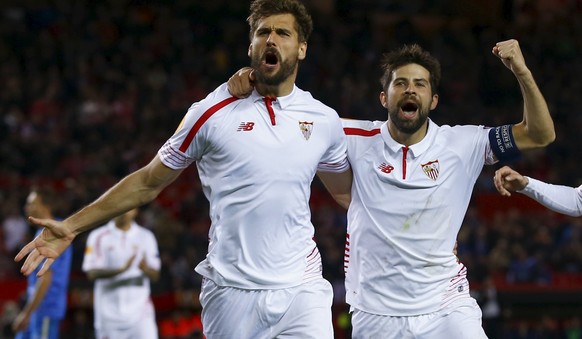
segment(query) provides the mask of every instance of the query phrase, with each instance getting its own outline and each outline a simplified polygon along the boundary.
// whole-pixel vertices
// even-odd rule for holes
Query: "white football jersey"
[[[295,87],[289,96],[275,98],[270,113],[264,100],[255,90],[249,98],[239,99],[230,96],[225,83],[202,100],[192,105],[177,131],[158,152],[163,164],[174,169],[181,169],[196,161],[204,193],[209,201],[211,223],[207,258],[196,267],[196,271],[219,285],[250,289],[287,288],[321,276],[321,257],[313,239],[314,233],[309,205],[310,187],[317,170],[342,172],[348,169],[345,137],[339,117],[335,111],[313,98],[310,93]]]
[[[96,329],[106,329],[125,328],[142,320],[147,317],[155,317],[154,309],[150,297],[150,280],[139,267],[140,261],[145,257],[148,267],[160,271],[161,265],[157,242],[152,232],[134,222],[128,230],[124,231],[116,227],[112,220],[105,225],[94,230],[88,235],[82,266],[84,272],[97,269],[104,270],[117,269],[124,266],[134,253],[136,256],[128,270],[110,278],[97,278],[94,283],[94,320]]]
[[[430,120],[427,134],[422,141],[409,147],[397,143],[389,134],[386,122],[343,120],[344,129],[348,137],[348,156],[354,175],[351,203],[348,212],[348,230],[346,248],[346,300],[352,306],[365,312],[382,315],[403,316],[419,315],[437,311],[458,298],[467,296],[469,291],[465,268],[453,253],[454,244],[468,206],[474,185],[485,163],[494,163],[494,158],[489,146],[488,129],[482,126],[438,126]]]

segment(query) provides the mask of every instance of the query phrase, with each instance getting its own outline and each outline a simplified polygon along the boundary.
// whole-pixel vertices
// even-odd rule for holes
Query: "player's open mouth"
[[[418,104],[412,101],[407,101],[401,105],[401,110],[406,117],[410,117],[414,116],[417,112],[419,107]]]
[[[269,51],[265,53],[265,56],[264,61],[267,66],[276,66],[278,63],[278,58],[279,60],[277,53],[273,51]]]

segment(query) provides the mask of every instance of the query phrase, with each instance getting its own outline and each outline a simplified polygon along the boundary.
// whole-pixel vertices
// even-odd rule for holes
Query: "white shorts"
[[[486,339],[487,337],[481,325],[481,310],[473,298],[469,297],[452,304],[437,312],[416,316],[389,316],[370,314],[357,309],[353,309],[352,316],[352,339],[443,339]]]
[[[130,327],[124,328],[96,328],[95,331],[96,339],[109,339],[113,338],[118,339],[158,339],[158,330],[155,318],[148,317],[141,320]]]
[[[204,334],[207,339],[268,339],[273,338],[334,339],[331,310],[333,293],[330,283],[323,278],[286,289],[264,290],[250,290],[219,286],[209,279],[204,278],[202,284],[200,299],[202,306],[202,319]]]

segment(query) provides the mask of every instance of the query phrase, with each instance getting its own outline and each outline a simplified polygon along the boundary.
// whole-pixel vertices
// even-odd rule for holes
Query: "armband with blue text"
[[[489,136],[490,146],[494,154],[498,160],[503,161],[510,161],[518,159],[521,155],[521,151],[517,148],[512,131],[512,125],[504,125],[497,127],[491,128],[489,131]]]

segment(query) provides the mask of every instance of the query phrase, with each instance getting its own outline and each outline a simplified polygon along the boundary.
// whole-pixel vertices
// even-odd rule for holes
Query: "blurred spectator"
[[[2,252],[9,256],[14,256],[26,242],[29,237],[29,226],[26,220],[23,216],[21,210],[18,206],[18,202],[13,199],[9,199],[6,205],[2,206],[4,218],[2,221],[2,235],[3,241]]]

